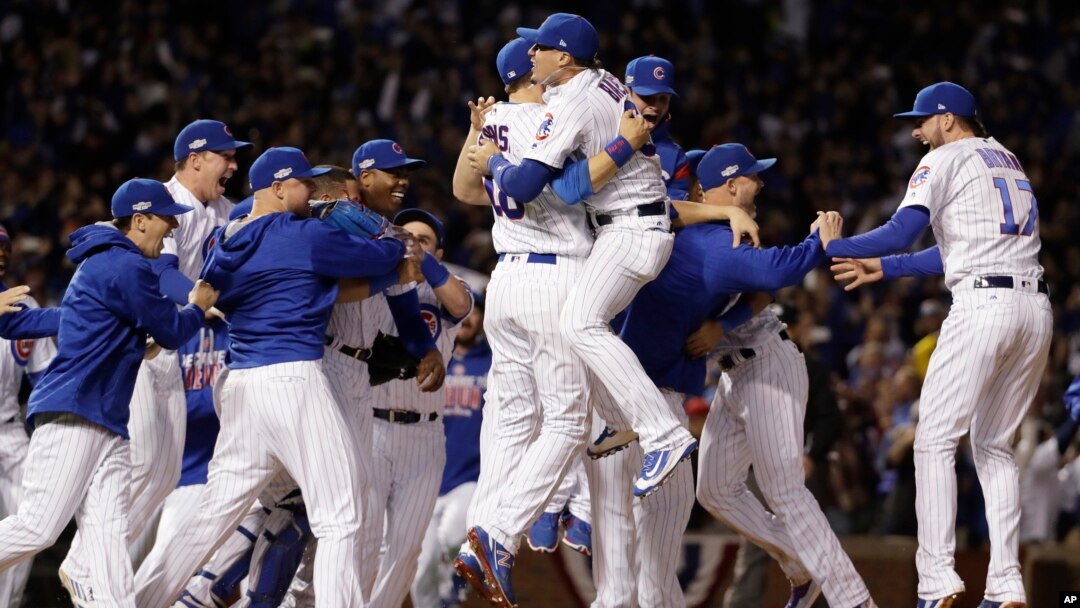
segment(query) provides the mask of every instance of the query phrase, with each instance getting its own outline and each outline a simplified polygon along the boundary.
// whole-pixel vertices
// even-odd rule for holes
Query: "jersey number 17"
[[[1038,215],[1036,198],[1029,181],[1022,179],[1014,179],[1016,189],[1021,192],[1025,192],[1031,195],[1030,208],[1026,221],[1022,227],[1016,222],[1012,196],[1010,192],[1008,182],[1005,178],[995,177],[993,180],[994,186],[998,191],[1004,207],[1004,221],[1000,225],[1001,234],[1008,235],[1031,236],[1034,231]]]

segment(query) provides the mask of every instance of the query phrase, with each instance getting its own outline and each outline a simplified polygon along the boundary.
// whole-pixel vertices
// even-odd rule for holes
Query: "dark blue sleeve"
[[[756,249],[746,244],[734,249],[723,246],[725,242],[722,238],[708,248],[704,265],[704,276],[707,290],[714,295],[756,291],[771,292],[800,282],[806,274],[824,260],[824,254],[816,231],[797,246],[762,249]],[[723,231],[724,238],[730,238],[730,231]]]
[[[894,255],[881,258],[882,270],[886,279],[909,276],[938,276],[944,273],[943,265],[939,247],[936,245],[930,248],[915,253]]]
[[[751,304],[745,298],[741,298],[738,302],[717,318],[725,332],[729,332],[751,319],[754,314]]]
[[[171,254],[162,254],[158,259],[150,261],[152,268],[159,279],[161,293],[177,304],[182,306],[188,304],[188,295],[194,286],[194,282],[179,271],[178,266],[178,256]]]
[[[825,253],[831,257],[862,258],[880,257],[911,247],[925,228],[929,226],[929,211],[923,206],[912,206],[899,209],[886,224],[861,235],[830,241]]]
[[[689,197],[689,191],[691,179],[691,175],[688,158],[682,149],[678,148],[673,171],[666,184],[668,197],[673,200],[687,200]]]
[[[417,359],[422,359],[432,349],[436,348],[435,342],[427,323],[421,315],[419,299],[416,289],[411,289],[400,295],[387,295],[386,300],[404,347]]]
[[[325,222],[317,220],[301,221],[301,238],[305,239],[309,247],[312,270],[320,275],[336,278],[355,278],[385,275],[394,271],[405,255],[405,245],[396,239],[374,239],[352,235]]]
[[[188,304],[178,312],[175,304],[160,293],[156,276],[151,270],[148,264],[135,264],[130,272],[121,272],[114,275],[111,293],[105,297],[116,296],[110,306],[117,314],[151,336],[158,344],[167,349],[177,349],[184,345],[198,330],[203,324],[204,314],[202,310],[193,304]]]
[[[534,159],[524,159],[520,165],[514,165],[499,153],[489,159],[488,165],[492,174],[492,178],[502,191],[516,200],[523,203],[533,200],[540,194],[546,184],[550,182],[555,175],[556,169]]]

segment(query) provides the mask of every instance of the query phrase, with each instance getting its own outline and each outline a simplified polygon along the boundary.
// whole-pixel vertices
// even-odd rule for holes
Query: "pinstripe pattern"
[[[584,209],[581,205],[568,206],[555,195],[549,186],[545,186],[540,195],[526,204],[508,198],[507,203],[514,209],[524,208],[524,216],[518,219],[511,219],[497,209],[494,214],[492,237],[495,250],[499,253],[519,253],[532,252],[583,257],[588,255],[593,241],[591,231],[588,227]],[[546,110],[543,104],[498,103],[486,116],[484,132],[494,134],[501,148],[505,144],[504,156],[513,163],[520,164],[523,153],[527,151],[535,140],[536,127],[542,120]]]
[[[674,448],[688,443],[692,437],[672,413],[659,390],[648,377],[634,353],[610,328],[609,321],[627,306],[643,285],[656,277],[670,256],[673,245],[667,217],[625,217],[616,217],[615,223],[600,228],[592,251],[567,301],[560,320],[563,333],[576,353],[583,359],[590,370],[611,394],[633,429],[639,433],[641,446],[645,452]],[[611,421],[611,416],[602,412]]]
[[[138,606],[146,608],[164,606],[178,595],[189,575],[225,540],[227,532],[236,526],[270,478],[284,468],[296,481],[303,491],[314,535],[321,540],[315,560],[314,585],[318,589],[317,606],[361,607],[364,603],[359,577],[360,533],[358,497],[363,487],[354,437],[328,387],[319,361],[302,361],[229,371],[225,381],[220,382],[221,430],[198,513],[178,534],[174,550],[138,589]]]
[[[559,330],[558,318],[571,284],[577,279],[581,263],[578,259],[560,256],[555,264],[527,263],[523,257],[498,263],[488,287],[485,332],[493,352],[481,438],[481,470],[474,505],[470,510],[469,525],[481,525],[511,552],[516,552],[520,538],[543,511],[582,448],[588,433],[587,372]]]
[[[592,523],[592,503],[584,461],[589,459],[582,455],[576,459],[546,508],[545,512],[558,514],[568,508],[573,515],[587,522]]]
[[[711,513],[775,557],[791,581],[802,582],[811,577],[821,585],[823,593],[832,606],[854,606],[869,599],[869,593],[812,495],[804,486],[803,451],[803,426],[809,382],[803,357],[793,344],[774,335],[755,349],[758,355],[723,374],[703,432],[699,464],[698,499]],[[771,515],[746,487],[747,469],[752,463],[759,487],[775,515]]]
[[[550,114],[553,120],[549,135],[541,140],[539,133],[531,148],[524,154],[524,158],[534,159],[553,167],[562,167],[568,157],[587,158],[599,153],[618,135],[619,125],[629,95],[628,91],[618,78],[602,70],[584,70],[564,84],[546,90],[544,96],[547,105],[545,114]],[[639,205],[651,203],[667,198],[660,160],[653,146],[647,146],[636,152],[630,160],[618,170],[614,178],[585,202],[589,210],[608,212],[626,211]]]
[[[129,500],[126,490],[130,477],[130,459],[127,442],[117,435],[72,414],[38,416],[37,428],[30,442],[23,482],[23,499],[16,514],[0,521],[0,570],[4,570],[52,545],[74,515],[89,552],[96,557],[90,565],[90,573],[101,583],[94,588],[94,596],[100,605],[133,607],[133,578],[127,548],[127,515]]]
[[[655,607],[680,607],[686,605],[678,578],[683,535],[694,503],[694,484],[691,467],[680,467],[658,492],[644,499],[634,500],[631,491],[634,479],[642,465],[642,451],[637,445],[599,460],[587,460],[585,465],[594,499],[593,524],[593,575],[598,593],[593,608],[646,606]],[[689,420],[683,408],[684,394],[663,390],[666,405],[685,427],[689,427]],[[593,390],[594,400],[611,400],[610,396],[601,390]],[[594,429],[603,428],[603,424],[594,420]]]
[[[176,202],[193,207],[192,211],[175,217],[179,225],[169,238],[165,239],[163,253],[178,256],[178,269],[182,274],[193,281],[198,278],[204,262],[203,249],[204,241],[215,228],[228,223],[228,216],[235,204],[223,196],[204,204],[195,197],[175,176],[164,184]]]
[[[200,500],[204,484],[177,487],[169,495],[162,504],[160,518],[158,522],[154,544],[136,572],[145,572],[141,569],[148,564],[151,564],[146,571],[155,569],[166,551],[170,550],[170,546],[183,523],[195,514]],[[136,575],[136,586],[140,580]]]
[[[977,289],[960,287],[954,291],[954,301],[940,335],[923,388],[915,444],[919,549],[915,560],[920,574],[919,597],[938,598],[964,589],[963,582],[954,570],[956,496],[955,451],[960,437],[970,430],[976,468],[984,493],[992,548],[985,597],[994,601],[1026,601],[1018,562],[1019,482],[1010,442],[1033,398],[1047,360],[1053,329],[1048,297],[1015,289]]]
[[[413,606],[420,608],[440,606],[439,598],[448,594],[453,570],[449,559],[462,543],[466,542],[466,513],[477,485],[473,482],[464,482],[437,499],[432,517],[425,534],[418,563],[417,574],[412,583],[410,596]]]

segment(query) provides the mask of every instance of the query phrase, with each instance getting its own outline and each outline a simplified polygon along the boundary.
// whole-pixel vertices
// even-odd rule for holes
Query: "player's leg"
[[[439,566],[439,594],[442,599],[457,602],[464,601],[467,585],[459,576],[455,576],[452,560],[459,547],[466,542],[467,521],[467,513],[477,486],[476,482],[466,482],[456,487],[442,497],[446,505],[441,518],[437,537],[441,560]]]
[[[678,450],[679,458],[694,440],[668,409],[660,392],[648,377],[633,351],[614,334],[609,324],[610,320],[627,306],[643,285],[655,278],[669,258],[673,244],[673,237],[669,232],[630,225],[605,227],[600,230],[593,248],[567,300],[560,322],[563,333],[573,349],[612,394],[618,406],[624,410],[640,437],[642,448],[646,453],[661,450]],[[644,217],[635,221],[646,222]]]
[[[171,544],[180,527],[189,518],[193,516],[198,507],[204,484],[177,487],[166,499],[162,506],[161,514],[154,543],[142,564],[151,564],[147,571],[156,569],[166,551]],[[141,564],[136,571],[136,587],[141,582],[138,573],[143,571]]]
[[[1048,299],[1038,294],[1013,292],[1004,297],[1015,300],[1015,308],[1008,312],[1012,326],[1009,333],[1013,341],[994,371],[988,378],[986,398],[977,409],[972,422],[971,441],[976,469],[984,493],[991,548],[984,598],[998,602],[1026,602],[1018,555],[1020,507],[1019,500],[1019,481],[1011,441],[1034,397],[1046,366],[1052,334],[1052,318]]]
[[[441,421],[392,426],[391,448],[395,461],[395,472],[393,486],[387,506],[384,551],[375,588],[371,596],[370,606],[393,608],[400,606],[406,597],[415,574],[426,522],[431,521],[446,458],[444,433]]]
[[[583,461],[588,459],[583,451],[577,458],[567,477],[572,479],[573,483],[570,497],[566,507],[566,512],[562,514],[563,536],[563,543],[573,549],[586,555],[592,555],[592,504],[588,481]]]
[[[572,469],[564,478],[551,499],[538,519],[530,527],[526,536],[527,543],[532,550],[540,552],[554,552],[558,545],[560,534],[560,520],[578,486],[578,480]]]
[[[439,537],[439,530],[448,504],[445,496],[439,496],[436,501],[431,519],[426,528],[421,544],[421,548],[417,563],[417,570],[410,587],[410,598],[413,606],[439,606],[441,576],[440,565],[445,559],[446,548],[441,545]],[[455,550],[465,538],[464,535],[454,547]]]
[[[741,535],[762,548],[777,561],[789,580],[800,583],[810,580],[811,576],[798,560],[796,549],[782,521],[766,510],[764,506],[750,491],[746,484],[751,455],[744,422],[745,408],[735,401],[732,379],[726,372],[721,378],[702,432],[701,449],[698,462],[697,499],[712,515]]]
[[[819,507],[816,500],[806,487],[803,460],[804,419],[808,389],[808,379],[804,358],[793,343],[778,337],[756,349],[757,356],[728,372],[733,382],[733,399],[745,408],[745,427],[756,479],[763,495],[775,514],[782,520],[799,559],[820,587],[831,606],[856,606],[870,599],[869,592]]]
[[[267,417],[266,436],[273,453],[287,472],[296,480],[304,497],[312,532],[319,541],[319,548],[315,555],[314,582],[317,606],[348,608],[365,604],[361,578],[361,552],[360,495],[367,481],[355,437],[330,390],[319,362],[308,361],[266,366],[258,394],[263,400],[260,414]]]
[[[29,444],[29,439],[22,421],[18,416],[13,421],[0,423],[0,519],[16,514],[21,499],[24,467]],[[33,559],[28,559],[0,573],[0,605],[19,606],[23,592],[33,563]]]
[[[677,570],[682,552],[682,538],[689,520],[695,499],[693,471],[688,465],[678,468],[667,483],[656,493],[635,501],[634,510],[638,543],[637,551],[638,563],[637,579],[641,605],[660,608],[665,606],[678,607],[686,605],[679,582]],[[689,419],[683,407],[685,398],[683,394],[665,390],[663,393],[671,410],[688,429]]]
[[[373,426],[371,481],[364,495],[368,509],[362,522],[362,541],[364,554],[374,562],[365,569],[363,581],[365,596],[370,599],[377,583],[386,540],[386,515],[393,488],[396,467],[399,466],[392,451],[392,425],[388,421],[378,420]]]

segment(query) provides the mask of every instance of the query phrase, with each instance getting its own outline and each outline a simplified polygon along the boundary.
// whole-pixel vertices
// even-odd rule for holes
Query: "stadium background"
[[[0,0],[0,217],[12,236],[15,254],[7,283],[27,282],[40,302],[56,305],[74,268],[62,257],[73,229],[107,217],[110,195],[119,183],[135,175],[166,180],[172,173],[172,141],[182,125],[201,116],[222,120],[256,148],[239,154],[240,168],[227,193],[237,199],[247,194],[246,168],[267,145],[298,145],[315,162],[347,165],[357,144],[376,137],[391,137],[430,165],[415,174],[406,205],[430,209],[448,221],[447,259],[483,272],[493,267],[489,210],[458,205],[450,195],[450,175],[468,125],[467,99],[501,93],[493,56],[519,25],[534,26],[553,10],[581,11],[601,32],[601,58],[608,69],[621,76],[628,59],[652,53],[674,61],[679,98],[673,104],[672,134],[685,150],[738,140],[760,156],[778,156],[759,203],[764,240],[774,245],[799,240],[817,210],[840,210],[850,233],[874,227],[890,216],[922,150],[892,113],[909,107],[917,89],[938,79],[959,82],[975,92],[984,124],[1022,160],[1038,195],[1045,275],[1052,287],[1057,335],[1035,411],[1049,429],[1062,417],[1061,392],[1080,365],[1080,208],[1080,4],[1052,1],[915,3],[797,0],[522,2],[471,0],[358,2],[322,0],[268,2]],[[844,534],[914,533],[909,513],[898,507],[909,469],[885,462],[891,432],[918,393],[919,367],[948,296],[939,281],[899,281],[845,295],[823,269],[779,297],[797,311],[805,342],[830,372],[843,414],[832,451],[814,476],[815,492],[837,530]],[[962,458],[961,542],[978,556],[985,540],[978,487],[969,463]],[[38,559],[27,605],[56,605],[55,566],[64,542]],[[1062,587],[1080,587],[1076,568],[1050,578]],[[1064,517],[1059,535],[1077,543],[1078,533]],[[707,517],[696,517],[695,526],[712,529]],[[911,348],[929,333],[918,356]],[[981,572],[967,582],[981,587]]]

